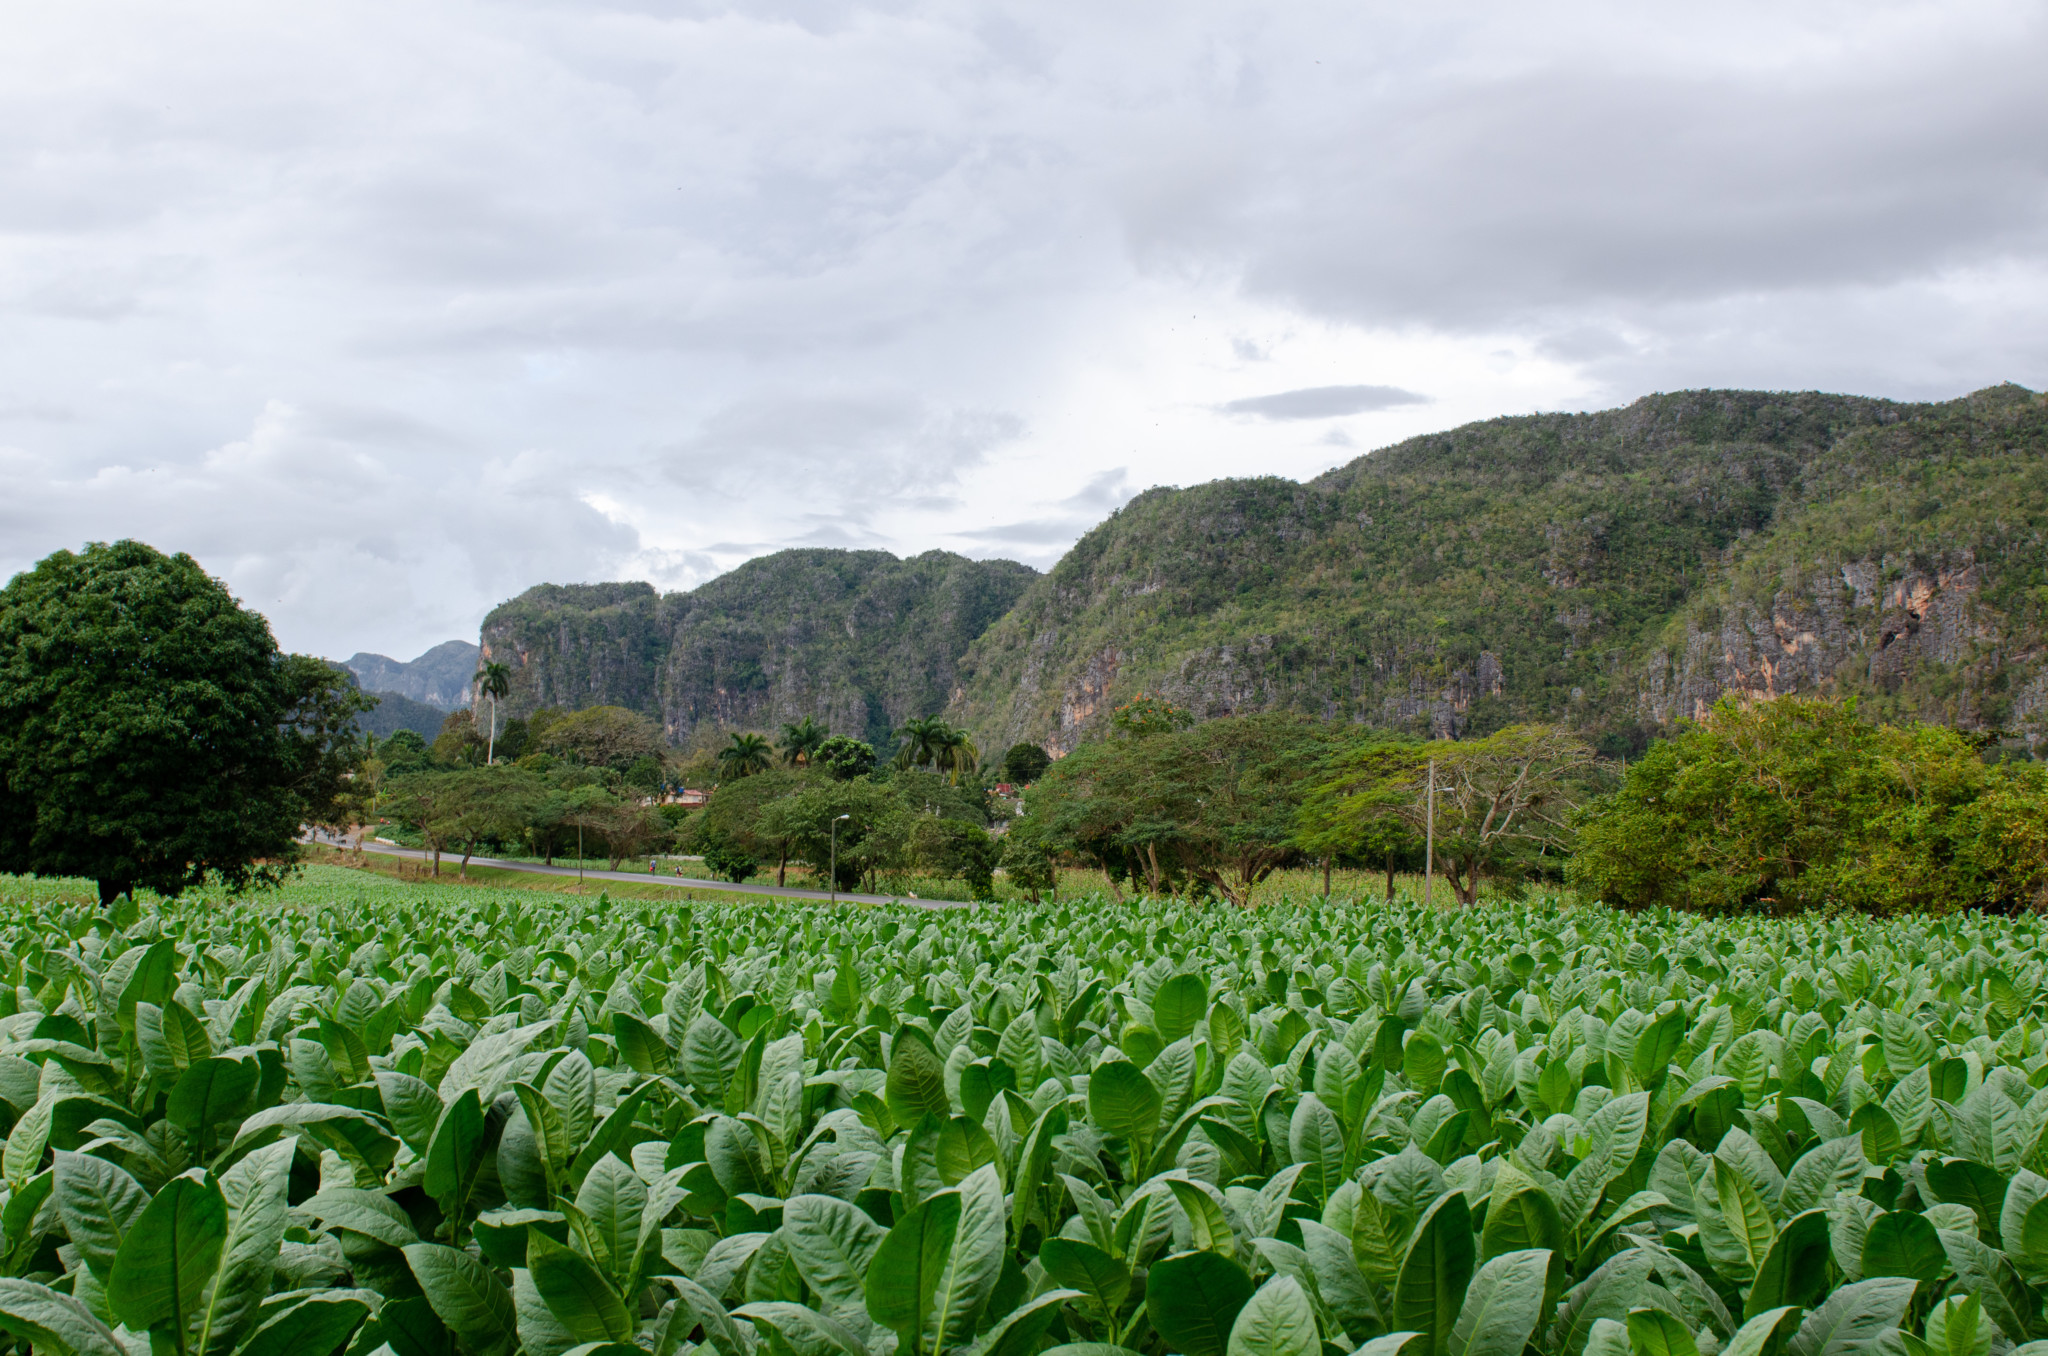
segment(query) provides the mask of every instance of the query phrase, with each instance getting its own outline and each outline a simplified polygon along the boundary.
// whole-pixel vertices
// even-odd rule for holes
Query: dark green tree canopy
[[[167,556],[142,543],[126,541],[55,553],[0,589],[0,871],[93,877],[108,900],[139,885],[173,895],[211,875],[233,887],[278,881],[287,870],[300,824],[323,821],[359,751],[354,718],[374,702],[321,660],[281,654],[263,617],[242,607],[188,555]]]
[[[812,758],[812,766],[822,769],[838,780],[851,780],[871,774],[876,767],[877,755],[873,745],[846,735],[833,735],[823,741]]]
[[[1630,909],[1660,905],[1703,911],[1788,912],[1848,908],[1876,914],[2041,907],[2048,892],[2048,769],[2033,763],[1986,765],[1972,741],[1956,731],[1934,726],[1874,724],[1860,718],[1854,704],[1785,697],[1749,704],[1730,698],[1629,766],[1622,787],[1590,804],[1581,816],[1568,876],[1584,893]]]
[[[1005,779],[1013,784],[1027,785],[1037,781],[1051,764],[1052,760],[1048,752],[1041,746],[1033,743],[1016,743],[1005,753],[1001,770]]]
[[[530,723],[530,735],[543,751],[593,767],[626,768],[645,755],[661,759],[666,751],[660,727],[641,714],[615,706],[596,706],[564,715],[553,714],[543,723],[540,712],[536,712]]]

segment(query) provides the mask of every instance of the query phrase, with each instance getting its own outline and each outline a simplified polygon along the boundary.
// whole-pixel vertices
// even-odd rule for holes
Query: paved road
[[[832,898],[828,892],[795,888],[704,880],[638,872],[586,870],[580,873],[585,880],[628,882],[826,902]],[[877,904],[899,903],[934,910],[973,908],[971,904],[841,892],[837,898],[842,902]],[[538,874],[573,877],[579,876],[578,869],[472,856],[469,865]],[[416,860],[430,860],[429,853],[368,840],[361,845],[364,851]],[[341,847],[338,841],[323,833],[318,840],[325,846]],[[444,868],[451,859],[451,853],[443,852]],[[459,862],[459,853],[452,860]]]

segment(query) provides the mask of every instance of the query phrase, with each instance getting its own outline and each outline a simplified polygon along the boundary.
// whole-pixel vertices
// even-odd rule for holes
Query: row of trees
[[[663,747],[653,722],[618,707],[573,712],[541,711],[505,724],[496,765],[469,712],[452,713],[432,746],[403,731],[375,748],[363,771],[378,810],[417,830],[430,852],[461,852],[463,870],[478,850],[512,847],[549,859],[572,848],[599,852],[614,865],[648,851],[702,854],[711,873],[737,882],[768,868],[782,885],[794,865],[824,878],[834,869],[833,823],[838,825],[837,872],[843,889],[888,873],[927,872],[963,880],[978,898],[990,894],[999,847],[988,831],[992,801],[981,781],[980,753],[964,732],[935,717],[906,721],[894,755],[885,765],[868,743],[838,734],[811,718],[783,726],[779,747],[757,732],[734,733],[709,764],[717,783],[708,807],[694,815],[673,804],[654,804],[662,788],[681,784],[691,769]],[[1051,760],[1037,745],[1017,745],[989,775],[1039,774]]]
[[[1544,878],[1625,908],[1662,906],[1711,911],[1840,908],[1882,913],[1975,907],[2007,910],[2048,904],[2048,767],[1987,759],[1971,736],[1941,726],[1884,726],[1861,721],[1853,705],[1789,697],[1755,704],[1728,699],[1626,768],[1602,761],[1578,735],[1556,726],[1518,725],[1469,741],[1415,742],[1275,712],[1195,724],[1168,704],[1146,697],[1116,713],[1115,736],[1069,754],[1031,792],[1005,846],[1004,867],[1025,889],[1050,889],[1058,863],[1085,863],[1151,894],[1208,893],[1241,905],[1279,867],[1308,860],[1332,862],[1384,869],[1391,898],[1395,871],[1429,867],[1458,902],[1476,902],[1485,881],[1514,890]]]
[[[783,724],[779,751],[764,735],[748,732],[735,733],[716,756],[715,765],[720,781],[732,781],[766,771],[777,765],[825,772],[837,780],[848,781],[873,774],[879,765],[878,753],[869,743],[843,735],[833,735],[828,727],[807,716],[800,722]],[[966,731],[934,716],[912,718],[894,733],[898,745],[889,766],[897,770],[926,769],[942,774],[955,786],[984,772],[980,751]],[[1037,744],[1019,743],[1010,748],[999,765],[985,771],[1013,785],[1035,782],[1050,764],[1050,755]]]
[[[836,866],[838,888],[874,887],[883,875],[922,872],[963,880],[978,899],[990,896],[1000,851],[989,830],[994,807],[986,792],[926,768],[884,768],[843,778],[821,766],[774,769],[720,785],[704,808],[684,822],[678,840],[685,849],[699,852],[717,874],[738,881],[762,869],[772,870],[777,885],[786,884],[791,867],[804,868],[823,881]]]
[[[438,875],[442,853],[460,851],[462,872],[479,849],[515,846],[549,861],[574,849],[580,857],[593,850],[607,858],[613,870],[625,859],[668,844],[675,826],[633,788],[621,788],[597,770],[571,766],[545,774],[515,765],[414,771],[390,779],[378,801],[380,811],[420,832]]]
[[[654,803],[671,778],[670,756],[658,727],[644,716],[613,705],[574,711],[546,708],[508,722],[495,734],[496,755],[468,709],[451,713],[431,746],[409,731],[399,731],[380,744],[368,741],[358,779],[363,789],[362,804],[348,806],[362,823],[385,815],[419,832],[439,871],[442,852],[461,852],[463,870],[477,851],[511,849],[548,860],[571,851],[604,856],[615,868],[623,859],[672,845],[676,812]],[[485,697],[491,696],[488,667],[478,677]],[[497,730],[495,714],[486,730]]]
[[[1385,870],[1390,897],[1396,870],[1422,867],[1425,849],[1433,848],[1435,870],[1460,902],[1476,901],[1484,879],[1524,879],[1562,865],[1551,858],[1572,807],[1597,785],[1600,771],[1590,748],[1567,732],[1543,726],[1515,726],[1478,740],[1429,744],[1374,734],[1282,712],[1195,722],[1154,698],[1117,712],[1118,737],[1084,746],[1056,764],[1026,797],[1024,815],[1010,832],[1005,866],[1027,889],[1050,884],[1056,861],[1084,862],[1101,868],[1114,888],[1128,882],[1150,894],[1207,893],[1241,905],[1277,869],[1309,859]]]

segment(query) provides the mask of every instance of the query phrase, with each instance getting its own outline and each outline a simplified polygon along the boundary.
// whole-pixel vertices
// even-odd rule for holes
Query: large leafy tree
[[[1568,875],[1583,891],[1624,907],[1663,905],[1707,911],[1849,908],[1880,914],[1968,907],[2018,908],[2036,904],[2048,887],[2048,776],[2035,764],[1987,766],[1968,737],[1943,727],[1878,725],[1860,719],[1854,704],[1787,697],[1753,704],[1725,698],[1704,717],[1629,766],[1621,788],[1585,807]]]
[[[485,738],[478,732],[474,710],[465,708],[449,712],[444,718],[432,746],[434,761],[445,767],[474,767],[485,763],[489,751]]]
[[[1142,879],[1147,893],[1164,896],[1192,886],[1240,905],[1248,904],[1256,887],[1300,852],[1294,836],[1299,808],[1332,738],[1328,726],[1290,714],[1270,713],[1217,720],[1176,731],[1164,720],[1133,731],[1134,737],[1089,744],[1053,765],[1026,798],[1027,814],[1013,830],[1041,850],[1064,850],[1095,858],[1113,881],[1124,876]]]
[[[775,803],[798,794],[817,777],[796,769],[769,769],[748,776],[726,778],[715,790],[706,806],[689,819],[688,843],[708,856],[714,848],[730,853],[745,852],[762,861],[775,863],[777,885],[783,884],[791,849],[790,833],[778,827],[765,812]]]
[[[824,740],[818,748],[812,760],[812,765],[828,773],[837,780],[846,781],[867,776],[873,772],[877,764],[877,753],[871,744],[843,735],[833,735]]]
[[[1042,746],[1025,741],[1011,746],[1004,756],[1001,770],[1005,779],[1014,784],[1028,785],[1037,781],[1045,772],[1053,760]]]
[[[1371,739],[1337,758],[1335,774],[1323,778],[1310,797],[1325,831],[1340,833],[1347,824],[1363,835],[1376,819],[1390,818],[1414,835],[1433,839],[1435,865],[1462,904],[1476,903],[1484,878],[1525,879],[1540,858],[1566,847],[1568,820],[1599,776],[1594,750],[1574,733],[1552,725],[1510,726],[1480,739],[1402,745]]]
[[[666,752],[661,729],[649,718],[619,706],[598,706],[558,716],[549,711],[546,722],[537,711],[529,726],[542,751],[589,766],[624,770],[645,755],[661,759]]]
[[[1304,801],[1298,817],[1295,840],[1304,851],[1324,859],[1326,871],[1333,860],[1349,861],[1384,870],[1386,902],[1394,902],[1396,870],[1412,865],[1419,868],[1425,840],[1402,819],[1384,811],[1384,802],[1365,813],[1367,804],[1353,800],[1359,789],[1357,780],[1343,775],[1346,768],[1371,767],[1381,753],[1410,753],[1416,746],[1413,740],[1369,736],[1363,740],[1344,744],[1328,761]]]
[[[277,883],[289,868],[301,824],[326,822],[360,753],[354,718],[375,703],[323,661],[280,653],[263,617],[242,607],[188,555],[167,556],[140,542],[123,541],[53,554],[0,589],[0,870],[94,878],[105,901],[141,886],[173,895],[211,876],[232,887]]]
[[[758,834],[779,846],[784,860],[801,861],[822,876],[836,866],[838,888],[848,890],[865,878],[872,883],[878,872],[911,865],[909,837],[917,821],[926,815],[906,804],[897,787],[867,780],[817,782],[792,795],[767,803],[758,821]]]

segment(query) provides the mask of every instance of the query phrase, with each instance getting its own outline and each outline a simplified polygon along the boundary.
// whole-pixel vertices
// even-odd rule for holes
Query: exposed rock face
[[[1962,670],[1975,679],[1954,692],[1954,705],[1940,713],[1949,723],[1978,728],[1986,722],[1980,694],[1993,674],[2033,668],[2026,656],[2001,656],[2003,619],[1979,602],[1984,570],[1967,546],[1948,557],[1924,564],[1892,559],[1849,561],[1830,572],[1785,580],[1766,610],[1746,601],[1714,609],[1705,619],[1687,617],[1679,645],[1650,653],[1641,692],[1641,711],[1657,725],[1701,717],[1718,698],[1731,693],[1757,699],[1842,689],[1896,696],[1915,675],[1935,670]]]
[[[880,552],[788,551],[753,562],[691,593],[658,598],[646,584],[535,589],[494,612],[483,633],[491,654],[517,656],[514,708],[618,702],[659,718],[674,740],[811,716],[878,741],[907,717],[944,709],[988,751],[1028,740],[1062,752],[1104,731],[1115,708],[1148,690],[1206,717],[1278,708],[1445,738],[1483,733],[1520,719],[1565,721],[1620,753],[1725,695],[1821,691],[1857,697],[1875,712],[2048,737],[2048,403],[2010,385],[1926,406],[1812,393],[1696,391],[1648,397],[1620,410],[1496,419],[1390,446],[1303,484],[1272,476],[1145,492],[1081,539],[1049,573],[933,552],[904,562]]]
[[[658,597],[649,585],[542,586],[495,610],[484,624],[484,645],[495,656],[511,656],[516,677],[508,710],[519,714],[542,705],[619,704],[657,718],[672,741],[683,744],[701,732],[770,728],[809,716],[839,732],[882,741],[904,720],[941,711],[957,686],[957,660],[973,639],[1008,608],[1036,572],[1010,561],[981,562],[938,551],[902,561],[888,553],[798,549],[760,558],[690,592]]]
[[[492,612],[482,626],[482,649],[485,657],[513,666],[513,690],[505,705],[508,715],[523,715],[539,707],[583,708],[613,704],[654,716],[658,714],[657,668],[666,646],[657,618],[659,597],[647,583],[604,583],[591,585],[540,585]]]
[[[464,640],[451,640],[435,646],[411,662],[400,662],[379,654],[357,653],[341,665],[353,673],[363,690],[384,693],[396,693],[413,701],[449,711],[470,705],[471,681],[478,665],[479,647]]]
[[[1146,492],[1092,531],[968,651],[953,713],[991,747],[1029,738],[1063,750],[1100,732],[1115,707],[1148,690],[1207,717],[1276,707],[1444,737],[1483,732],[1518,719],[1566,720],[1621,752],[1726,694],[1824,690],[1865,695],[1883,710],[1991,727],[2048,714],[2048,684],[2034,684],[2032,654],[2048,616],[2013,617],[2003,597],[2037,579],[2048,601],[2048,409],[2034,393],[2008,386],[1937,406],[1820,395],[1708,391],[1649,397],[1619,411],[1494,420],[1386,448],[1304,484],[1269,477]]]

